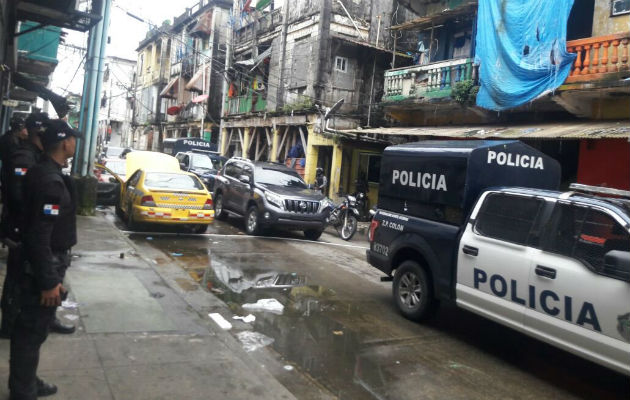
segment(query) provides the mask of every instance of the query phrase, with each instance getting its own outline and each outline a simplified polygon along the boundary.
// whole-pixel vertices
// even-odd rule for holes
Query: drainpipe
[[[288,29],[289,7],[289,1],[285,0],[283,6],[282,13],[283,11],[283,21],[281,35],[281,39],[280,60],[279,65],[280,69],[279,74],[279,84],[276,93],[276,109],[281,109],[284,105],[284,82],[285,76],[284,69],[285,71],[286,53],[286,46]]]
[[[94,26],[90,31],[87,50],[85,67],[86,75],[85,73],[80,109],[78,130],[84,133],[86,132],[86,119],[89,84],[91,80],[91,66],[93,61],[94,49],[94,45],[96,26]],[[80,174],[84,143],[89,139],[86,138],[82,139],[78,139],[77,142],[74,158],[77,162],[73,162],[72,169],[72,174],[75,175]]]
[[[222,147],[225,125],[226,105],[229,87],[228,78],[229,70],[231,65],[232,39],[233,34],[232,25],[228,22],[226,29],[226,49],[225,60],[224,77],[222,87],[222,99],[219,134],[218,141],[219,147]],[[225,148],[219,148],[219,152],[223,155],[227,150],[229,143],[225,143]],[[232,18],[232,12],[230,16]]]
[[[111,4],[112,0],[105,0],[104,15],[102,22],[100,41],[100,49],[98,57],[98,68],[96,71],[97,75],[95,79],[96,83],[96,86],[94,94],[93,108],[92,112],[96,120],[93,120],[90,132],[90,141],[88,151],[88,157],[84,165],[84,170],[82,174],[84,177],[93,172],[94,162],[98,132],[98,117],[100,106],[98,99],[100,99],[100,94],[102,89],[103,73],[107,41]]]
[[[371,117],[373,98],[373,94],[375,77],[376,65],[376,61],[377,53],[375,53],[373,63],[372,75],[371,77],[370,94],[368,108],[368,112],[367,127],[370,127],[371,121]],[[377,48],[380,37],[381,17],[379,14],[378,19],[378,25],[376,41],[376,46]]]

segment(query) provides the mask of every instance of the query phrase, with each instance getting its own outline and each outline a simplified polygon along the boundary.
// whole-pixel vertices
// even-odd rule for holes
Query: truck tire
[[[408,260],[402,263],[397,269],[393,282],[393,295],[396,305],[403,316],[408,319],[415,321],[421,321],[430,318],[434,313],[437,307],[437,301],[434,297],[431,281],[426,271],[416,261]]]
[[[319,239],[323,232],[322,230],[312,229],[310,230],[305,230],[304,233],[305,238],[309,240],[316,241]]]
[[[245,226],[245,230],[248,235],[257,235],[259,232],[258,214],[258,210],[256,206],[249,207],[244,219]]]
[[[214,199],[214,202],[215,218],[221,220],[225,219],[227,215],[226,216],[226,212],[224,208],[223,199],[223,195],[218,193]]]

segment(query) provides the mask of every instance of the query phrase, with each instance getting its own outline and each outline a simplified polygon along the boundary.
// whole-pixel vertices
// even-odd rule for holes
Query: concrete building
[[[160,146],[160,140],[163,124],[166,120],[166,106],[159,95],[167,84],[170,71],[170,58],[172,39],[169,34],[170,24],[165,24],[148,32],[146,38],[141,42],[136,50],[138,55],[135,80],[132,124],[133,132],[133,141],[132,147],[143,150],[158,150]]]
[[[403,31],[415,36],[418,44],[413,65],[389,70],[384,72],[384,92],[380,104],[389,122],[382,128],[344,130],[342,134],[366,136],[392,143],[435,138],[519,139],[540,149],[560,161],[563,168],[563,185],[573,182],[630,189],[630,127],[628,123],[630,116],[630,69],[628,65],[630,38],[630,1],[575,0],[567,26],[567,51],[577,55],[569,76],[560,87],[524,105],[499,112],[486,110],[475,106],[479,66],[475,64],[475,36],[477,21],[477,0],[445,0],[439,1],[403,0],[399,2],[420,15],[392,27],[392,32]]]
[[[219,125],[224,77],[227,28],[232,2],[224,0],[202,1],[175,18],[169,33],[173,39],[171,47],[169,81],[160,94],[166,107],[167,115],[164,127],[164,138],[188,137],[197,137],[217,143],[219,134]],[[203,120],[203,129],[200,128]]]
[[[105,63],[105,70],[103,80],[103,91],[98,121],[99,125],[99,142],[109,142],[112,136],[117,136],[121,139],[119,144],[126,147],[132,145],[133,136],[132,134],[132,127],[133,111],[132,106],[133,95],[132,91],[133,83],[133,77],[136,70],[136,61],[117,57],[109,56]]]
[[[350,128],[378,123],[380,117],[371,106],[382,90],[382,79],[378,79],[397,57],[392,52],[394,39],[388,30],[394,16],[406,17],[407,10],[396,11],[396,1],[360,0],[333,0],[259,1],[256,6],[236,0],[234,4],[233,49],[223,117],[224,125],[221,144],[222,153],[228,156],[241,155],[251,159],[286,162],[298,170],[309,183],[314,181],[316,166],[322,166],[329,178],[330,186],[328,192],[332,198],[353,191],[359,173],[359,164],[369,165],[371,155],[380,153],[382,145],[369,140],[357,140],[355,136],[334,137],[325,131],[322,117],[326,109],[341,100],[345,102],[329,121],[329,126],[334,129]]]

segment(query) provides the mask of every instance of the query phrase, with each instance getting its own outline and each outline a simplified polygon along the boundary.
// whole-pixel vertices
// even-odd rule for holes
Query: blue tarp
[[[567,52],[566,47],[567,22],[574,0],[479,0],[476,45],[476,60],[480,65],[480,75],[481,87],[476,100],[478,106],[493,110],[502,110],[519,106],[532,100],[547,92],[553,91],[565,81],[569,74],[575,55]]]

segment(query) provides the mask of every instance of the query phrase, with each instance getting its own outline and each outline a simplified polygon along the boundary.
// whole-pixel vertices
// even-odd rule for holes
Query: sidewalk
[[[69,302],[57,312],[64,322],[77,324],[77,332],[72,335],[51,334],[42,349],[38,376],[59,386],[59,393],[50,399],[92,400],[109,399],[121,400],[279,399],[294,399],[293,395],[247,353],[232,335],[221,330],[207,316],[209,312],[220,312],[224,315],[232,315],[227,306],[207,291],[191,286],[197,284],[178,266],[152,264],[138,254],[130,241],[118,231],[101,213],[95,217],[79,217],[79,243],[74,249],[73,265],[68,271],[66,285],[70,290]],[[0,349],[0,399],[8,398],[7,380],[8,376],[9,340],[0,340]],[[6,249],[1,249],[2,264],[6,265]],[[0,279],[4,279],[5,268],[1,267]]]

